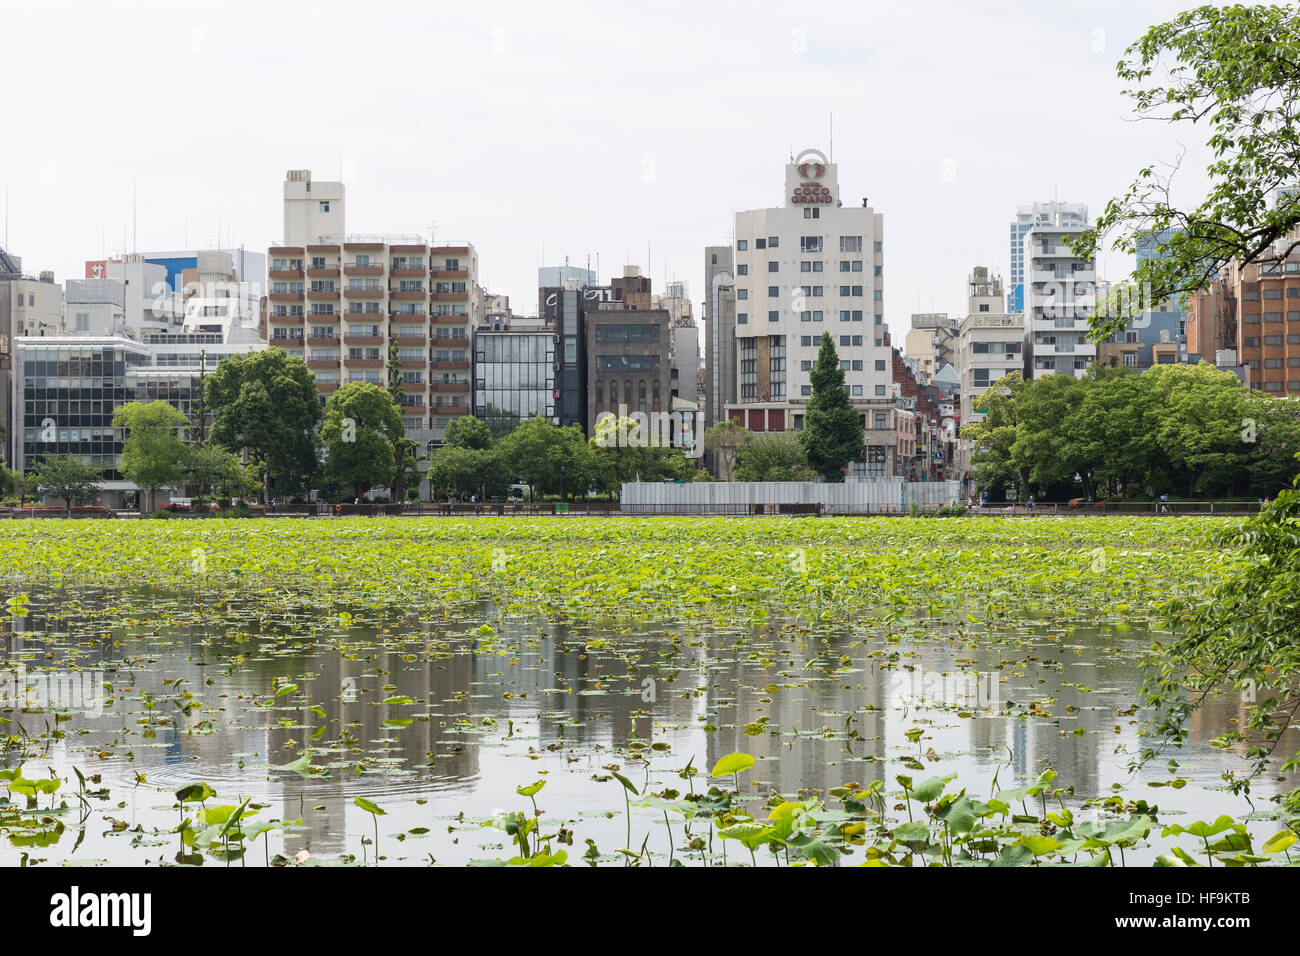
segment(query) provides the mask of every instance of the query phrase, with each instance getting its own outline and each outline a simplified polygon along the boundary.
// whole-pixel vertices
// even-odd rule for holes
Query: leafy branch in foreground
[[[1254,764],[1253,776],[1265,767],[1300,708],[1300,515],[1300,490],[1287,490],[1258,516],[1226,534],[1225,543],[1241,547],[1242,563],[1197,604],[1175,599],[1166,606],[1167,619],[1175,634],[1169,642],[1156,645],[1145,665],[1143,701],[1157,711],[1146,727],[1154,742],[1143,750],[1141,760],[1151,759],[1167,744],[1180,744],[1189,737],[1188,720],[1209,696],[1225,686],[1241,689],[1247,720],[1215,741],[1222,746],[1243,745]],[[1285,796],[1288,808],[1300,808],[1300,789]],[[1232,781],[1232,790],[1249,793],[1249,777]],[[1300,767],[1300,754],[1285,762],[1284,771]]]
[[[1193,210],[1178,209],[1171,199],[1171,182],[1179,163],[1163,171],[1154,164],[1143,168],[1125,194],[1110,201],[1095,226],[1070,242],[1077,255],[1090,259],[1109,240],[1116,249],[1132,254],[1153,235],[1162,247],[1161,254],[1141,260],[1128,282],[1113,287],[1107,303],[1091,317],[1092,334],[1097,340],[1119,333],[1138,312],[1168,298],[1182,299],[1204,286],[1228,261],[1247,263],[1288,255],[1300,242],[1292,233],[1300,223],[1300,195],[1284,188],[1297,186],[1300,163],[1300,121],[1294,105],[1300,101],[1300,10],[1293,5],[1213,7],[1207,4],[1154,27],[1127,49],[1116,74],[1131,85],[1126,91],[1139,117],[1209,127],[1206,144],[1212,156],[1206,170],[1211,187],[1208,196]]]

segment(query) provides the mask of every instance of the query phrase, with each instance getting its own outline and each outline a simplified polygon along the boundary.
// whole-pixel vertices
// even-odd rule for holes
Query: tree
[[[1028,386],[1020,372],[1013,372],[1004,376],[976,398],[973,409],[983,415],[961,428],[961,437],[974,443],[971,459],[973,476],[978,486],[986,491],[996,491],[1007,485],[1019,485],[1022,495],[1028,484],[1028,473],[1022,474],[1012,459],[1012,450],[1017,437],[1017,404],[1020,393]]]
[[[1042,489],[1069,481],[1076,471],[1077,463],[1069,457],[1070,443],[1062,425],[1082,400],[1084,384],[1071,374],[1050,374],[1035,380],[1019,392],[1016,405],[1016,439],[1011,448],[1011,460],[1022,478],[1023,487]]]
[[[324,471],[328,479],[340,486],[353,489],[359,500],[371,486],[390,486],[397,468],[394,443],[405,435],[400,411],[387,391],[372,383],[350,382],[340,387],[327,401],[321,431],[326,456]]]
[[[114,412],[112,426],[126,430],[119,469],[124,476],[146,492],[147,501],[141,500],[141,509],[152,510],[153,498],[157,489],[164,486],[174,487],[180,484],[184,473],[183,460],[185,449],[179,430],[190,423],[183,413],[166,401],[143,402],[133,401],[119,406]]]
[[[572,425],[561,428],[538,416],[525,422],[498,442],[502,458],[512,472],[529,485],[531,489],[544,495],[586,495],[601,478],[600,464],[579,426]]]
[[[431,458],[428,473],[428,480],[439,492],[461,497],[477,495],[482,499],[505,497],[509,483],[509,472],[497,449],[480,449],[454,445],[446,445]]]
[[[472,415],[464,415],[455,418],[449,423],[445,431],[445,446],[481,450],[492,447],[492,436],[487,424]]]
[[[662,440],[661,436],[642,435],[641,422],[628,416],[620,417],[609,414],[598,422],[590,444],[603,473],[604,489],[614,492],[619,491],[623,482],[673,480],[692,480],[696,467],[681,448],[648,443]]]
[[[1179,744],[1186,739],[1188,719],[1218,687],[1252,690],[1250,696],[1242,695],[1246,719],[1234,723],[1216,742],[1226,746],[1244,745],[1257,773],[1267,765],[1300,706],[1300,647],[1295,638],[1300,624],[1300,491],[1288,488],[1258,516],[1227,532],[1221,543],[1239,549],[1240,563],[1199,602],[1173,601],[1167,608],[1168,635],[1159,638],[1144,663],[1143,701],[1155,714],[1143,729],[1145,737],[1152,742],[1143,749],[1142,760],[1154,758],[1168,743]],[[1287,794],[1284,805],[1293,814],[1300,810],[1300,788]],[[1248,791],[1252,774],[1231,780],[1233,792]],[[1284,762],[1283,771],[1294,771],[1300,764],[1300,753]]]
[[[784,432],[775,432],[759,436],[743,445],[738,452],[734,476],[738,481],[811,481],[817,474],[807,461],[803,443],[794,435]]]
[[[804,428],[800,435],[809,466],[829,482],[843,482],[845,467],[862,456],[864,449],[864,433],[861,425],[859,412],[852,407],[845,389],[845,379],[832,338],[828,333],[823,333],[818,357],[810,373],[812,392],[804,418]]]
[[[1276,190],[1296,184],[1300,158],[1300,116],[1293,106],[1300,98],[1300,11],[1293,6],[1200,6],[1154,27],[1128,49],[1116,69],[1139,116],[1176,124],[1189,123],[1206,127],[1212,160],[1206,169],[1211,191],[1200,205],[1187,211],[1171,204],[1172,171],[1162,174],[1154,165],[1143,168],[1125,194],[1110,201],[1095,226],[1071,242],[1076,254],[1089,259],[1108,241],[1131,255],[1151,235],[1163,243],[1162,255],[1143,258],[1128,282],[1114,287],[1111,307],[1098,310],[1091,319],[1092,334],[1099,340],[1116,333],[1152,301],[1184,297],[1201,288],[1228,262],[1250,263],[1278,257],[1269,250],[1278,242],[1286,254],[1300,245],[1294,230],[1300,223],[1300,194]],[[1148,296],[1133,294],[1149,287]],[[1115,307],[1122,297],[1128,308]]]
[[[196,498],[205,499],[212,495],[242,498],[255,494],[260,486],[260,480],[240,463],[237,456],[216,444],[208,443],[201,446],[186,446],[182,458],[186,486],[193,485],[197,493]]]
[[[738,452],[743,445],[753,439],[755,435],[734,419],[726,419],[715,424],[706,430],[704,434],[705,448],[712,454],[715,473],[721,480],[729,480],[732,476]]]
[[[205,377],[205,401],[214,421],[208,439],[229,449],[248,452],[262,473],[264,500],[269,504],[272,480],[281,479],[300,484],[308,482],[316,470],[319,459],[315,427],[322,415],[313,375],[301,359],[275,347],[245,355],[235,355],[222,359],[214,372]]]
[[[91,501],[104,477],[98,469],[75,456],[54,456],[43,459],[38,465],[36,471],[37,487],[45,494],[64,499],[66,513],[70,514],[73,506]]]

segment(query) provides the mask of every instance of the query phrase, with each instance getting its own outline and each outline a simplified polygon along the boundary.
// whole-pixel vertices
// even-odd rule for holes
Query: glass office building
[[[556,386],[554,334],[549,330],[527,331],[494,331],[480,330],[475,332],[475,375],[474,408],[476,417],[485,422],[496,439],[508,433],[523,421],[533,417],[542,417],[556,423]]]

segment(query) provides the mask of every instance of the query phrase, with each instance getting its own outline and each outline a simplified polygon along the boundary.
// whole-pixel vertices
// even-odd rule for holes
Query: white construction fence
[[[961,485],[956,481],[912,482],[895,477],[848,481],[841,483],[800,482],[769,482],[623,483],[621,490],[621,512],[627,514],[906,514],[914,503],[927,510],[960,503]]]

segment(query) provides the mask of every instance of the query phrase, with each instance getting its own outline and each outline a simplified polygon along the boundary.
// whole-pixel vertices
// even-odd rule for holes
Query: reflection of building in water
[[[804,635],[771,625],[751,633],[746,643],[764,653],[757,657],[737,653],[734,634],[713,634],[709,639],[707,657],[721,668],[707,671],[712,719],[718,729],[708,737],[707,772],[719,758],[736,751],[755,756],[756,766],[740,779],[742,793],[775,791],[790,796],[805,788],[830,788],[853,780],[863,785],[884,777],[885,763],[863,757],[883,757],[889,677],[861,659],[862,649],[841,647],[849,638],[823,635]],[[851,654],[855,672],[832,678],[828,672],[839,667],[840,654]],[[764,690],[770,683],[782,688],[773,694]],[[849,729],[855,730],[861,739],[847,740]],[[762,665],[763,655],[776,663],[770,668]],[[746,734],[746,724],[758,733]]]

